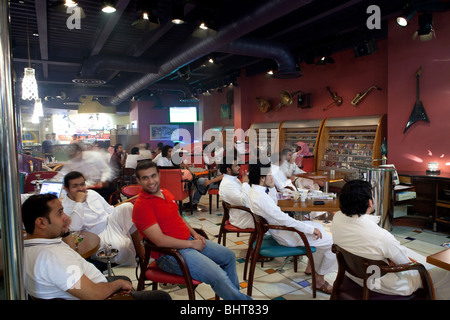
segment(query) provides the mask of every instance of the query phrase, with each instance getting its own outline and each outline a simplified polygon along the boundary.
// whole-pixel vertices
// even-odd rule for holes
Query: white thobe
[[[249,207],[248,200],[248,194],[250,187],[248,183],[241,183],[237,176],[227,175],[229,174],[224,174],[219,187],[219,195],[222,200],[234,206],[240,206]],[[229,222],[233,225],[237,227],[242,229],[249,228],[254,228],[254,224],[252,216],[247,212],[242,210],[236,209],[230,209],[229,213],[230,217]]]
[[[371,215],[364,214],[359,217],[356,215],[350,217],[339,211],[334,215],[331,230],[334,243],[346,250],[354,254],[368,259],[385,261],[390,260],[396,264],[403,264],[411,262],[410,258],[423,264],[429,272],[432,279],[437,299],[450,299],[450,277],[449,272],[426,263],[426,258],[406,247],[401,245],[399,241],[389,232],[379,226]],[[418,289],[422,287],[420,276],[418,271],[407,271],[399,273],[389,273],[379,279],[379,281],[373,291],[384,294],[403,295],[409,295]],[[347,276],[361,285],[363,284],[362,280],[349,275]]]
[[[275,188],[269,189],[269,194],[266,194],[266,186],[252,185],[248,195],[249,202],[249,206],[252,212],[261,216],[266,219],[269,224],[274,225],[279,225],[288,227],[292,227],[305,234],[310,245],[316,247],[316,251],[313,255],[315,268],[317,273],[323,275],[337,270],[337,263],[335,254],[331,252],[332,238],[327,233],[320,223],[309,221],[300,221],[290,217],[289,215],[283,212],[277,204],[277,194]],[[303,242],[298,234],[290,231],[282,230],[276,230],[270,229],[269,231],[273,238],[281,245],[290,247],[303,246]],[[313,232],[316,227],[322,234],[322,239],[315,239]]]
[[[119,264],[127,264],[136,265],[136,252],[130,235],[136,231],[132,218],[133,205],[130,203],[125,203],[115,207],[110,205],[96,192],[92,190],[87,190],[87,197],[85,202],[75,202],[66,196],[62,201],[63,208],[65,213],[70,216],[72,221],[70,227],[72,231],[85,230],[97,234],[100,238],[100,246],[102,247],[106,244],[111,244],[113,248],[119,249],[119,253],[115,258],[115,262]]]

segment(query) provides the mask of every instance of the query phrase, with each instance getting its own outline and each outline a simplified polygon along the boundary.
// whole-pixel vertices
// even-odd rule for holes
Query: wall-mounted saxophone
[[[374,89],[380,90],[382,89],[376,86],[372,86],[367,89],[367,90],[362,93],[357,93],[355,97],[352,99],[351,104],[355,106],[357,106],[361,101],[368,93]]]

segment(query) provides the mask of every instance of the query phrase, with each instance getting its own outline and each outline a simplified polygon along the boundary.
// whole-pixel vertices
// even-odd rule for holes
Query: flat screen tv
[[[198,118],[197,111],[197,107],[169,107],[169,119],[170,123],[192,123],[197,122]]]

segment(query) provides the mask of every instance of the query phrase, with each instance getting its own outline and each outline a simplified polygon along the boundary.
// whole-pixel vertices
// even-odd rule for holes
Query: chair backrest
[[[188,195],[186,196],[185,188],[184,187],[184,183],[182,180],[182,172],[180,168],[172,169],[163,169],[159,168],[160,184],[160,188],[169,190],[174,196],[176,201],[185,199]]]
[[[303,171],[308,172],[313,172],[315,171],[314,164],[314,156],[304,156],[303,158],[302,165],[301,167]]]
[[[122,185],[136,184],[136,178],[135,171],[137,171],[133,168],[127,168],[123,167],[122,172]]]
[[[137,184],[133,184],[135,185],[128,185],[124,186],[121,188],[121,192],[125,197],[129,198],[137,195],[141,192],[142,188],[141,185]]]
[[[24,193],[26,193],[33,192],[35,189],[34,185],[30,183],[38,178],[39,175],[39,179],[43,179],[44,180],[53,178],[56,174],[57,176],[58,172],[52,171],[35,171],[30,173],[25,177],[25,180],[23,192]]]
[[[413,263],[396,266],[390,266],[385,261],[379,260],[373,260],[358,256],[351,253],[340,247],[336,244],[332,244],[332,252],[336,253],[338,264],[338,276],[333,286],[334,288],[332,298],[336,295],[342,282],[345,272],[364,280],[362,300],[369,300],[369,293],[368,278],[373,274],[375,269],[377,272],[377,276],[381,277],[388,273],[400,272],[410,270],[418,270],[421,277],[423,287],[427,297],[431,300],[434,297],[432,283],[424,266],[419,263]]]

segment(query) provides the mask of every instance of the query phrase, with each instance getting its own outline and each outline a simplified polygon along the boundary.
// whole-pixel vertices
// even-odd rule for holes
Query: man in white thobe
[[[236,160],[231,164],[222,163],[220,167],[220,170],[223,176],[219,189],[219,195],[222,200],[233,206],[240,206],[249,207],[248,200],[248,192],[250,189],[248,182],[248,177],[245,173],[242,179],[243,183],[238,179],[239,175],[240,166]],[[230,209],[229,213],[230,217],[229,221],[232,225],[242,229],[250,228],[254,228],[254,222],[251,214],[245,211],[237,209]]]
[[[341,210],[334,215],[331,230],[334,243],[354,254],[368,259],[389,261],[397,265],[409,263],[413,260],[423,264],[430,274],[434,287],[436,299],[450,300],[450,272],[426,263],[426,257],[419,254],[404,246],[389,232],[378,225],[374,216],[370,214],[374,211],[371,187],[369,182],[358,180],[354,180],[346,183],[341,192],[340,197]],[[382,277],[373,291],[384,294],[399,295],[410,295],[423,286],[418,271],[405,271],[400,273],[389,273]],[[346,275],[362,286],[363,281],[350,275]]]
[[[337,263],[335,255],[331,252],[332,238],[326,232],[322,225],[318,223],[310,221],[300,221],[290,217],[289,215],[283,212],[277,204],[278,200],[273,178],[270,171],[271,165],[250,164],[249,169],[249,180],[251,188],[248,194],[249,206],[251,211],[265,218],[269,224],[292,227],[305,234],[310,245],[316,247],[316,251],[313,255],[316,272],[316,285],[318,290],[330,294],[332,290],[332,286],[325,281],[324,275],[337,270]],[[271,229],[269,231],[273,238],[281,245],[291,247],[302,246],[304,245],[299,235],[293,232],[282,230],[275,230]],[[309,266],[309,262],[306,271],[308,274]]]
[[[79,172],[70,172],[65,177],[64,181],[65,185],[64,188],[67,194],[62,203],[64,210],[70,217],[72,221],[71,226],[71,231],[85,230],[97,234],[100,238],[100,248],[110,243],[113,248],[120,250],[114,260],[117,264],[136,265],[136,254],[143,258],[144,250],[140,242],[139,234],[132,220],[133,205],[130,203],[124,203],[116,207],[109,205],[96,191],[87,189],[84,176]],[[98,260],[95,255],[91,257]]]

